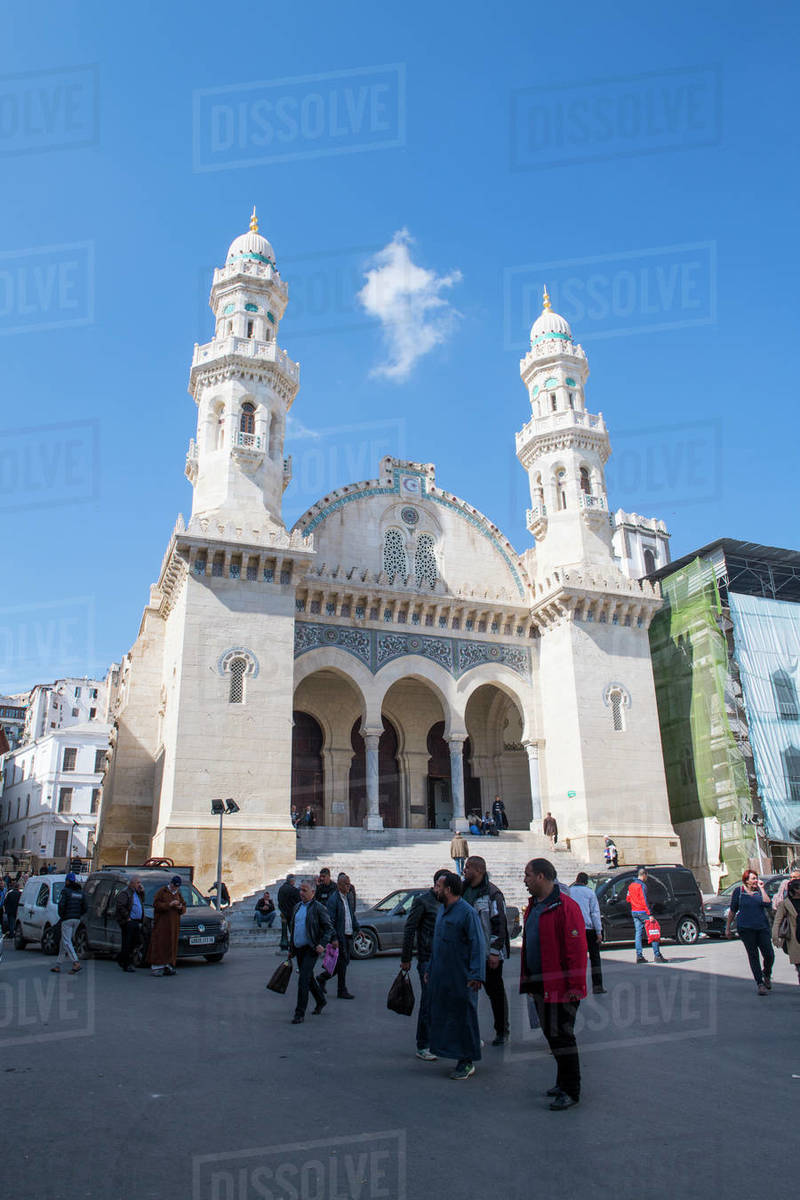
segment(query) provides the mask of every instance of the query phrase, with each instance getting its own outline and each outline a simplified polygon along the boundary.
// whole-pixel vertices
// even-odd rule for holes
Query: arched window
[[[224,409],[221,407],[217,409],[215,416],[214,443],[214,448],[218,450],[223,448],[224,442]]]
[[[574,401],[574,393],[569,391],[568,396],[569,406],[573,411],[575,406]]]
[[[588,467],[582,467],[580,470],[580,483],[581,491],[587,495],[592,495],[590,475]]]
[[[645,548],[643,552],[644,569],[645,575],[651,575],[656,569],[656,565],[654,553],[650,548]]]
[[[550,397],[551,411],[555,412],[557,409],[557,398],[556,393],[550,393]]]
[[[229,692],[229,703],[234,704],[240,704],[244,703],[245,695],[245,686],[244,682],[247,663],[244,658],[238,657],[230,661],[229,670],[230,677]]]
[[[543,510],[544,506],[544,488],[541,473],[538,473],[536,477],[535,489],[537,501],[539,505]]]
[[[780,721],[797,721],[800,716],[800,712],[795,684],[791,676],[785,669],[781,668],[773,673],[771,679],[776,708]]]
[[[397,576],[404,581],[408,574],[408,564],[403,533],[398,529],[390,528],[385,531],[383,550],[383,570],[391,584]]]
[[[246,337],[251,340],[254,336],[254,321],[251,319],[246,322]]]
[[[251,435],[255,434],[255,406],[250,402],[245,402],[242,406],[240,420],[240,432]]]
[[[417,541],[415,556],[414,570],[418,587],[425,583],[434,588],[437,581],[437,565],[434,550],[434,538],[427,534],[421,534]]]
[[[567,509],[566,490],[566,470],[563,468],[559,468],[556,473],[556,487],[557,491],[558,509],[563,510]]]
[[[615,732],[619,732],[624,731],[623,698],[622,694],[618,689],[611,692],[609,699],[612,717],[612,727]]]

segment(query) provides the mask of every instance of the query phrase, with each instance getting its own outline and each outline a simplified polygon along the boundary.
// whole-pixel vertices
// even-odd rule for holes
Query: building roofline
[[[709,558],[715,550],[727,555],[736,555],[762,561],[800,568],[800,551],[777,547],[725,537],[721,537],[673,561],[646,577],[650,579],[659,581],[668,577],[698,558]]]

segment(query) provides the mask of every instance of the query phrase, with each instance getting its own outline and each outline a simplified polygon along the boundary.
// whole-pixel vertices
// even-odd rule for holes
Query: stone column
[[[383,830],[383,824],[379,809],[379,744],[381,732],[365,732],[363,735],[365,743],[367,806],[366,829],[371,830]]]
[[[465,832],[468,828],[465,811],[463,745],[466,738],[466,733],[461,735],[452,735],[447,739],[450,753],[451,783],[451,793],[453,805],[453,815],[452,828],[456,831]]]
[[[530,778],[532,813],[531,817],[530,830],[542,834],[542,812],[539,767],[539,747],[537,743],[525,741],[524,746],[527,754]]]

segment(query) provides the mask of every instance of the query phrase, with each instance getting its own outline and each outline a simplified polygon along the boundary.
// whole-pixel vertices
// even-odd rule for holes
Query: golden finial
[[[258,221],[256,213],[256,208],[254,204],[252,214],[250,220],[250,232],[258,233]]]
[[[546,285],[545,284],[543,295],[543,310],[551,310],[551,304],[550,299]]]

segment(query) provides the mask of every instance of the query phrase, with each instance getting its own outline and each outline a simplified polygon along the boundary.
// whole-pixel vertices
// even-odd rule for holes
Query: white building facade
[[[276,340],[289,296],[270,245],[252,221],[250,232],[234,240],[210,291],[216,336],[194,352],[189,389],[197,406],[197,431],[186,456],[194,503],[188,524],[179,517],[133,647],[121,665],[110,699],[113,750],[98,833],[100,861],[119,861],[126,849],[194,864],[203,884],[215,877],[217,830],[210,799],[233,797],[241,811],[226,821],[225,874],[238,890],[258,886],[293,865],[296,845],[289,810],[311,808],[319,825],[422,829],[463,827],[469,810],[486,810],[500,793],[513,828],[540,829],[543,812],[552,811],[577,854],[597,859],[607,832],[630,857],[675,860],[678,845],[669,818],[647,633],[659,591],[617,559],[604,474],[611,447],[604,419],[587,408],[588,362],[566,322],[545,305],[520,368],[532,415],[516,439],[517,455],[531,482],[528,527],[536,543],[520,554],[488,517],[438,484],[434,464],[383,459],[374,479],[351,483],[324,496],[287,531],[280,508],[292,468],[283,451],[287,415],[299,388],[299,370]]]
[[[6,756],[4,762],[4,785],[0,803],[0,848],[3,853],[25,850],[44,859],[64,860],[72,856],[90,858],[93,854],[108,752],[110,726],[103,721],[93,721],[48,733],[34,742],[24,744]]]

